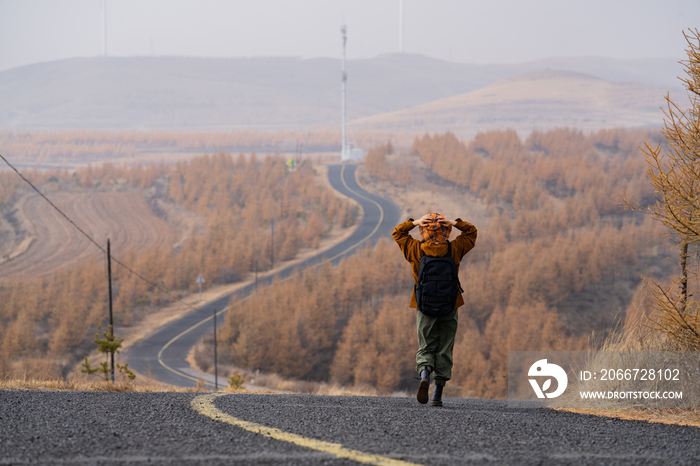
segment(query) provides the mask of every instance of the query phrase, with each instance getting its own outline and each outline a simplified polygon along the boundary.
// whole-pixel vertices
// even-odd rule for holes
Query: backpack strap
[[[462,287],[458,275],[457,277],[457,284],[458,288],[461,293],[464,293],[464,291]],[[451,243],[448,239],[448,251],[445,257],[451,256]]]

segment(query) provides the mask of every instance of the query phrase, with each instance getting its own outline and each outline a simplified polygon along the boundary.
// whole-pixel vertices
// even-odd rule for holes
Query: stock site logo
[[[555,364],[547,363],[547,359],[543,359],[534,363],[530,368],[528,372],[528,377],[548,377],[541,387],[536,379],[528,379],[538,398],[555,398],[561,395],[565,390],[568,383],[568,378],[566,372],[559,366]],[[552,378],[556,379],[557,383],[557,387],[555,391],[547,393],[551,386]]]

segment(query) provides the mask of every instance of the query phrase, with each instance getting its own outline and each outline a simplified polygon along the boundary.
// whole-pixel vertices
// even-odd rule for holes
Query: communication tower
[[[102,22],[101,27],[101,56],[106,56],[106,0],[101,0],[101,18]]]
[[[404,1],[400,0],[399,17],[399,27],[400,25],[399,32],[399,39],[400,45],[399,52],[402,53],[404,52],[403,41],[403,27],[404,17],[403,13]]]
[[[343,50],[342,53],[342,73],[341,82],[342,104],[341,102],[342,110],[342,130],[341,153],[341,161],[346,161],[348,158],[346,131],[346,81],[347,77],[345,65],[346,45],[346,27],[344,23],[341,27],[342,41]]]
[[[341,161],[361,161],[364,157],[364,151],[361,149],[356,147],[352,148],[348,145],[346,126],[346,85],[347,75],[345,66],[346,34],[347,29],[344,23],[341,27],[342,41],[343,45],[342,66],[342,82],[341,86],[342,94],[342,131],[341,154]]]

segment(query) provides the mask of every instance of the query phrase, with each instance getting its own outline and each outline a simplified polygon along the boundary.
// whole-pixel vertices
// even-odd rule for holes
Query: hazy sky
[[[700,27],[700,1],[696,0],[429,0],[404,0],[404,51],[455,61],[474,63],[508,63],[528,61],[554,56],[576,56],[593,55],[617,58],[668,57],[683,59],[685,42],[681,32],[689,27]],[[367,58],[399,51],[399,0],[255,0],[239,1],[207,0],[107,0],[107,52],[109,56],[167,55],[220,57],[259,56],[339,57],[340,52],[340,26],[344,19],[348,28],[348,58]],[[99,55],[101,48],[101,0],[0,0],[0,70],[38,62],[73,57]]]

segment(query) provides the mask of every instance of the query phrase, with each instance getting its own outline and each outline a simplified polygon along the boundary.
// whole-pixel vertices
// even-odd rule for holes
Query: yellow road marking
[[[342,165],[340,176],[341,180],[346,189],[358,196],[376,205],[380,211],[380,218],[372,232],[360,241],[341,252],[325,260],[331,261],[339,257],[356,248],[369,239],[379,229],[384,218],[384,211],[380,204],[350,188],[344,178],[345,164]],[[163,352],[173,343],[184,335],[208,321],[214,318],[210,316],[190,327],[174,337],[163,346],[158,353],[157,357],[159,364],[170,372],[197,383],[200,379],[196,378],[172,368],[163,362],[162,357]],[[228,310],[228,306],[217,312],[217,316]],[[326,261],[312,265],[311,269],[319,266]],[[212,383],[204,380],[204,383],[211,386],[216,386]],[[287,269],[286,268],[277,272],[277,275]],[[251,294],[242,299],[245,300],[250,298]]]
[[[214,406],[214,399],[224,395],[220,393],[198,396],[192,400],[191,405],[195,411],[216,421],[224,422],[251,432],[267,437],[330,454],[338,458],[346,458],[360,463],[381,466],[419,466],[417,464],[366,453],[346,448],[341,444],[322,441],[304,437],[300,435],[282,431],[282,430],[242,420],[225,413]]]

